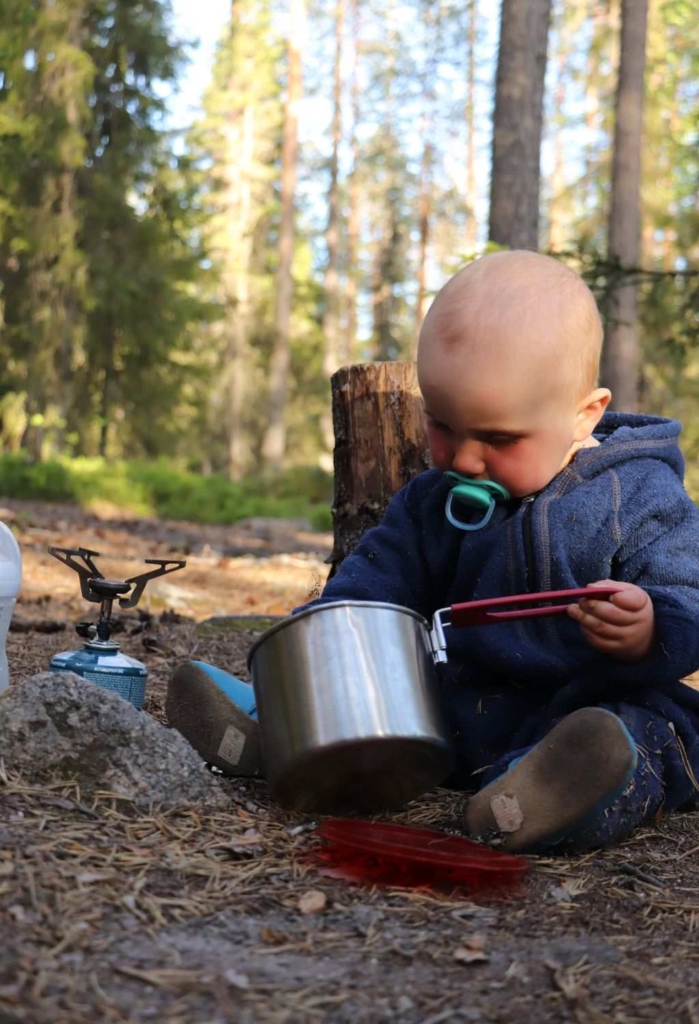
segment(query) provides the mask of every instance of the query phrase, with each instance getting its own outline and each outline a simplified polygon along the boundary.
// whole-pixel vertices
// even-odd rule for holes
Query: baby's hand
[[[568,615],[579,622],[585,639],[595,648],[620,660],[629,661],[639,660],[647,654],[654,642],[654,609],[649,595],[641,588],[632,584],[603,579],[592,586],[615,586],[620,590],[608,600],[597,600],[586,598],[568,607]]]

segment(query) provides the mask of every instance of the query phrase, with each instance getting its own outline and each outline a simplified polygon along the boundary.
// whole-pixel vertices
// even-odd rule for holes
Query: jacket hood
[[[682,429],[681,424],[676,420],[652,415],[612,412],[604,414],[593,435],[600,443],[599,447],[580,449],[571,465],[578,474],[588,479],[606,471],[619,463],[637,459],[654,459],[666,463],[682,481],[684,474],[684,458],[678,444],[678,439]]]

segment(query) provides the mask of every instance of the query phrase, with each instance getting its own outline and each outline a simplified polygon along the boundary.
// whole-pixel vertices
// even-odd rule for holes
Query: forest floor
[[[0,1024],[83,1024],[157,1021],[168,1024],[394,1021],[415,1024],[469,1021],[596,1024],[646,1021],[699,1023],[699,814],[670,815],[613,849],[571,858],[531,857],[531,870],[520,890],[508,899],[481,898],[468,893],[362,887],[322,875],[308,858],[317,817],[284,813],[270,801],[263,782],[220,780],[231,801],[229,811],[143,812],[110,797],[87,802],[71,783],[38,784],[6,774],[0,765]],[[17,630],[9,635],[9,655],[14,686],[46,667],[54,652],[79,645],[70,624],[95,612],[80,599],[77,577],[45,553],[49,544],[103,550],[105,575],[134,575],[145,557],[188,558],[188,569],[152,584],[140,612],[123,613],[119,638],[126,652],[146,662],[150,673],[147,712],[162,720],[167,679],[175,662],[193,656],[214,662],[246,677],[245,654],[269,615],[283,615],[322,586],[331,539],[295,525],[259,521],[228,528],[99,519],[65,507],[4,501],[0,519],[13,519],[20,532],[25,570]],[[390,818],[450,830],[457,830],[464,797],[440,789]],[[214,624],[201,621],[219,615],[235,617]]]

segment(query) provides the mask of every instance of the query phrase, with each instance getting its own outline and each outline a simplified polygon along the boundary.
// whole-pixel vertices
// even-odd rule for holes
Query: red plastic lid
[[[323,859],[331,864],[350,867],[352,877],[411,884],[463,883],[473,888],[493,886],[503,887],[515,884],[530,867],[524,858],[503,853],[462,837],[449,835],[435,830],[387,823],[340,819],[330,819],[319,826],[317,834],[329,844],[323,852]]]

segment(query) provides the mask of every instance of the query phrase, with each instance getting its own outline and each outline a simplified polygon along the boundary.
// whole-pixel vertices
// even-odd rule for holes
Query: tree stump
[[[334,436],[334,500],[333,504],[334,546],[330,559],[332,576],[342,561],[355,547],[364,533],[379,522],[392,495],[430,465],[421,398],[417,382],[416,365],[410,362],[377,362],[342,367],[331,378]]]

